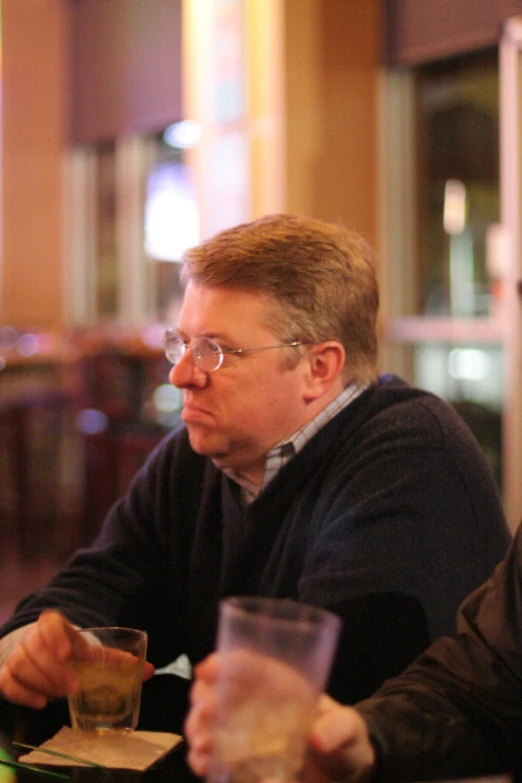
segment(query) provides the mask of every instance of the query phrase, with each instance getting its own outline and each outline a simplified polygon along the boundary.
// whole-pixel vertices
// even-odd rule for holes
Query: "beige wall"
[[[0,285],[0,322],[25,327],[56,328],[62,323],[62,244],[62,160],[67,131],[66,119],[68,115],[64,77],[67,73],[68,31],[65,0],[2,0],[2,247]]]
[[[284,53],[269,46],[266,30],[263,39],[267,67],[274,75],[281,67],[285,76],[281,89],[265,94],[262,80],[251,84],[252,114],[257,132],[253,147],[253,172],[259,185],[254,189],[253,214],[265,212],[269,203],[276,208],[343,223],[363,233],[375,247],[377,240],[376,85],[379,58],[379,0],[271,0],[263,17],[277,17],[283,7]],[[64,325],[63,290],[63,163],[68,134],[68,0],[2,0],[3,50],[3,87],[2,256],[0,262],[0,322],[23,327],[60,328]],[[273,167],[286,164],[286,177],[277,178]],[[263,51],[251,52],[258,74]],[[281,140],[286,126],[287,142],[283,150]],[[249,0],[250,18],[258,25]],[[269,150],[273,140],[277,148]]]
[[[285,126],[285,113],[284,70],[285,66],[284,43],[284,12],[285,0],[247,0],[246,7],[247,34],[246,38],[249,81],[248,85],[249,107],[251,171],[251,212],[253,220],[268,212],[285,212],[286,204],[285,148],[284,142]]]
[[[287,205],[288,211],[340,222],[364,235],[374,247],[377,241],[377,172],[376,149],[377,142],[376,91],[380,52],[380,0],[286,0],[286,57]]]

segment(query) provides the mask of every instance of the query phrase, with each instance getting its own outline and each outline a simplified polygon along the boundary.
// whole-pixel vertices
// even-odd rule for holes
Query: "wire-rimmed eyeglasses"
[[[203,336],[195,338],[190,344],[186,343],[178,332],[174,330],[166,330],[163,343],[166,357],[174,366],[178,363],[188,350],[192,350],[195,365],[205,372],[214,372],[220,368],[226,354],[240,354],[286,347],[295,347],[305,344],[299,341],[283,344],[273,345],[254,348],[225,349],[217,342],[209,337]]]

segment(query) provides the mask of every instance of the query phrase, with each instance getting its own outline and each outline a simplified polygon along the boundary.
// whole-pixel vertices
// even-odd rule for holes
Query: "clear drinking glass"
[[[324,610],[288,600],[257,598],[230,598],[221,602],[217,646],[221,658],[217,687],[217,708],[212,757],[209,778],[210,783],[256,783],[261,780],[280,781],[297,781],[303,762],[307,735],[312,723],[318,698],[324,688],[329,675],[340,629],[340,618]]]
[[[105,734],[111,732],[129,733],[136,728],[139,714],[144,665],[146,658],[147,634],[140,630],[116,627],[85,628],[75,634],[69,666],[77,676],[80,687],[79,692],[68,697],[72,727],[77,730]]]

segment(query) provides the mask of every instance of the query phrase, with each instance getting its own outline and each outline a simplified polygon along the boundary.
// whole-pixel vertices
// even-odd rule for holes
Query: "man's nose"
[[[169,373],[169,382],[173,385],[179,388],[184,388],[190,386],[196,386],[202,388],[207,383],[207,374],[196,365],[192,350],[187,350],[181,358],[171,369]]]

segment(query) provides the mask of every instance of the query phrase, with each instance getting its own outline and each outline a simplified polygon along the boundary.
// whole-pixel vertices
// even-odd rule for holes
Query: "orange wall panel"
[[[63,293],[63,163],[67,133],[68,59],[69,31],[66,0],[2,0],[3,64],[2,157],[2,243],[0,301],[0,321],[23,327],[49,328],[60,325]]]
[[[380,0],[286,0],[286,64],[287,194],[289,211],[338,222],[360,232],[375,246],[377,241],[377,134],[376,95],[381,53],[380,14]]]

